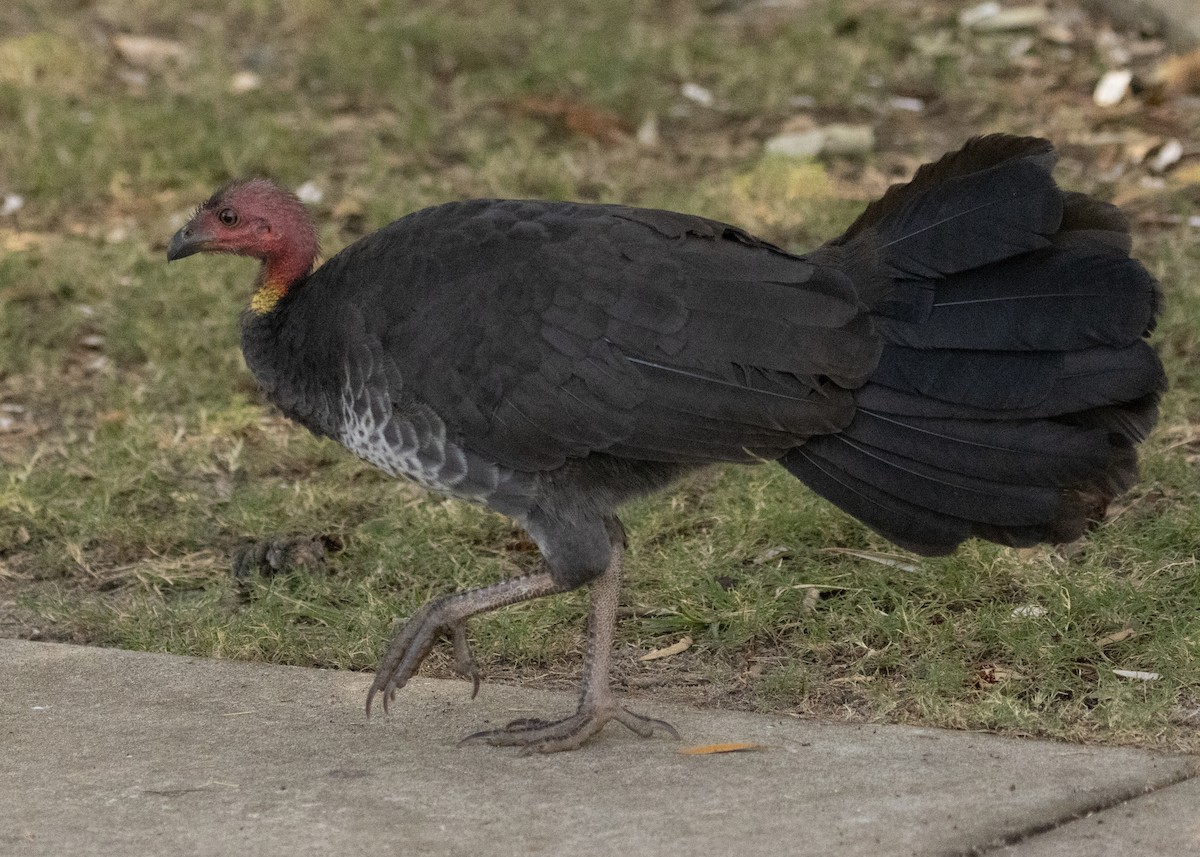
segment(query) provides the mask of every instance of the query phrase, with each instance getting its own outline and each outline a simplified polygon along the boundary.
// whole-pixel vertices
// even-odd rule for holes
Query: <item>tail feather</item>
[[[1065,353],[992,355],[986,352],[927,352],[931,364],[941,364],[942,375],[936,376],[934,366],[922,367],[914,355],[893,356],[894,347],[886,348],[872,382],[855,393],[857,407],[902,416],[999,420],[1048,418],[1136,400],[1161,383],[1161,367],[1152,348],[1142,340],[1120,350],[1100,347]],[[944,378],[942,385],[931,379]]]
[[[882,491],[869,479],[865,480],[829,462],[807,445],[792,450],[780,462],[814,491],[900,546],[919,553],[934,555],[950,553],[964,540],[972,535],[971,523],[961,518],[942,514]]]
[[[894,187],[866,210],[834,245],[848,245],[865,238],[877,247],[894,276],[919,278],[950,275],[1049,245],[1049,236],[1058,231],[1063,217],[1063,197],[1049,176],[1057,157],[1048,141],[997,135],[978,139],[936,163],[923,166],[908,184]]]
[[[809,452],[837,470],[870,482],[881,491],[893,497],[901,497],[933,512],[998,525],[1033,525],[1052,514],[1058,503],[1057,490],[1052,486],[1013,484],[975,477],[917,460],[907,458],[864,443],[844,432],[830,437],[830,442],[808,448]]]
[[[1093,241],[1075,232],[1055,236],[1050,246],[941,279],[926,317],[911,322],[881,318],[880,330],[887,341],[916,348],[1015,351],[1069,351],[1096,345],[1125,346],[1141,338],[1153,318],[1155,282],[1142,265],[1106,243]]]
[[[1127,219],[1114,206],[1058,189],[1050,175],[1055,153],[1047,141],[997,136],[972,141],[964,149],[918,171],[912,183],[890,190],[831,245],[849,259],[873,258],[889,279],[864,288],[885,345],[875,372],[855,394],[856,417],[842,432],[816,437],[784,455],[780,463],[812,488],[897,543],[923,553],[945,553],[972,535],[1013,546],[1076,539],[1137,476],[1136,447],[1153,425],[1165,378],[1158,357],[1145,341],[1160,306],[1156,281],[1129,253]]]
[[[1132,240],[1128,218],[1116,206],[1078,192],[1064,192],[1064,212],[1060,232],[1071,232],[1092,241],[1108,245],[1126,256],[1131,252]]]
[[[989,421],[954,419],[901,418],[860,408],[852,425],[843,432],[844,436],[867,447],[885,451],[954,474],[1015,485],[1057,486],[1086,476],[1088,472],[1106,466],[1109,442],[1103,429],[1088,430],[1044,420],[1020,421]]]

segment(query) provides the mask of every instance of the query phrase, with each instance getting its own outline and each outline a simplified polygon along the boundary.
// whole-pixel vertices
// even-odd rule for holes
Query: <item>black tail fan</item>
[[[1111,205],[1058,189],[1050,175],[1055,155],[1047,141],[996,135],[971,141],[961,150],[919,170],[911,183],[892,188],[829,247],[851,258],[871,258],[886,280],[867,289],[885,344],[877,370],[856,395],[856,417],[844,431],[814,438],[785,455],[780,462],[811,488],[898,544],[923,554],[946,554],[971,535],[1013,547],[1078,538],[1137,477],[1136,445],[1152,428],[1165,379],[1158,357],[1146,341],[1159,307],[1157,283],[1129,253],[1129,228],[1124,216]]]

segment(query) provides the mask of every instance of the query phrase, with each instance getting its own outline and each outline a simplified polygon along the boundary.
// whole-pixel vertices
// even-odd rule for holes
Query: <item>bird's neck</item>
[[[272,215],[278,227],[266,247],[253,296],[249,308],[252,313],[261,315],[271,312],[288,292],[303,282],[311,272],[319,252],[318,238],[315,226],[304,210],[282,207]]]
[[[250,300],[249,309],[253,315],[264,315],[274,310],[280,301],[294,285],[295,281],[279,276],[264,263],[259,274],[255,290]]]
[[[262,315],[270,312],[275,309],[279,302],[287,293],[305,280],[312,269],[317,252],[315,241],[308,245],[303,245],[298,242],[282,251],[263,260],[256,282],[256,287],[248,307],[253,314]]]

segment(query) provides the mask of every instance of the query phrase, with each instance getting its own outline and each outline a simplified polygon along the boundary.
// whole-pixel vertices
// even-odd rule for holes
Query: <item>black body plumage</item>
[[[796,256],[725,224],[683,214],[604,205],[504,200],[453,203],[414,213],[349,246],[291,289],[271,312],[244,317],[245,358],[270,398],[295,419],[389,471],[509,513],[530,531],[560,583],[576,586],[603,572],[611,554],[607,521],[619,504],[708,462],[776,460],[819,493],[890,539],[919,553],[946,553],[970,535],[1012,545],[1075,539],[1136,476],[1135,445],[1152,426],[1164,375],[1146,339],[1159,305],[1155,281],[1129,254],[1128,227],[1116,208],[1057,188],[1050,175],[1055,155],[1045,141],[997,136],[974,141],[873,203],[843,236],[808,255]]]

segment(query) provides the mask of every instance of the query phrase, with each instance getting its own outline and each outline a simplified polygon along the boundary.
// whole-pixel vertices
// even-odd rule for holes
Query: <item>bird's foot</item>
[[[466,636],[465,619],[454,614],[450,607],[451,598],[440,598],[423,605],[397,632],[377,668],[376,676],[368,695],[366,709],[369,717],[373,700],[377,693],[382,693],[385,714],[396,693],[416,672],[436,641],[445,635],[452,639],[456,672],[471,679],[473,684],[472,699],[477,694],[480,686],[480,675]]]
[[[453,646],[456,671],[472,680],[474,696],[479,690],[480,676],[466,637],[465,621],[471,616],[503,606],[562,591],[562,587],[547,572],[511,578],[493,585],[431,600],[418,609],[397,632],[379,664],[366,702],[366,712],[369,717],[375,695],[382,693],[385,712],[396,693],[415,673],[436,642],[444,636],[450,636]]]
[[[515,720],[500,729],[483,731],[468,736],[459,743],[484,743],[496,746],[520,746],[525,753],[546,753],[577,749],[593,735],[600,731],[608,721],[615,720],[642,737],[651,737],[657,728],[678,740],[680,735],[669,723],[631,712],[611,697],[600,703],[584,702],[574,714],[560,720],[524,719]]]

